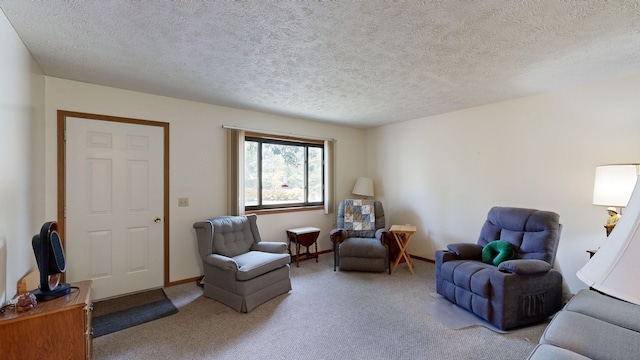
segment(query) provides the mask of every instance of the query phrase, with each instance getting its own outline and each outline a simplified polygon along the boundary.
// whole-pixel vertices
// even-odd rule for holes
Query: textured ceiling
[[[466,1],[196,1],[52,0],[48,1],[0,0],[0,6],[46,75],[167,96],[365,128],[447,112],[548,91],[574,85],[640,73],[640,8],[638,1],[504,0]]]

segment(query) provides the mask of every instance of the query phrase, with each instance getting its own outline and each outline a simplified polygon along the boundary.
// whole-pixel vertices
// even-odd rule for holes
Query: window
[[[311,140],[246,133],[244,141],[244,202],[245,210],[258,210],[301,207],[324,206],[324,163],[325,157],[324,142]]]

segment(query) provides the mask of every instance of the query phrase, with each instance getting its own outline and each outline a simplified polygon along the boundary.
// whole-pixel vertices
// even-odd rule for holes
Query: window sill
[[[244,213],[246,214],[253,214],[260,215],[273,214],[293,212],[309,211],[320,210],[324,210],[324,206],[311,206],[307,207],[299,207],[281,208],[275,209],[253,210],[249,210]]]

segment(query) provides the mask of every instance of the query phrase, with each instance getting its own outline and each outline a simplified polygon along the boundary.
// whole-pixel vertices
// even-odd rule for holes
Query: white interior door
[[[164,270],[163,258],[164,250],[163,200],[164,195],[163,128],[127,123],[66,117],[66,220],[65,237],[67,265],[66,280],[70,282],[89,279],[93,280],[92,298],[101,299],[162,286]]]

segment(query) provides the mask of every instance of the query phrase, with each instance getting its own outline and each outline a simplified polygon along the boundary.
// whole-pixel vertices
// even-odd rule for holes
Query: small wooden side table
[[[407,252],[407,247],[411,239],[416,231],[416,226],[412,225],[392,225],[389,231],[393,234],[397,244],[398,244],[400,253],[398,255],[394,263],[393,267],[391,271],[393,273],[397,267],[401,259],[404,258],[412,275],[415,275],[413,268],[413,264],[409,255]]]
[[[320,232],[320,228],[310,227],[302,227],[300,228],[294,228],[286,230],[288,241],[288,250],[290,255],[292,255],[291,250],[291,245],[293,242],[296,250],[295,258],[296,262],[296,267],[299,267],[300,256],[300,247],[301,245],[306,247],[305,257],[303,260],[311,258],[315,258],[318,263],[318,258],[317,239]],[[315,245],[315,253],[310,253],[308,248],[312,245]]]

